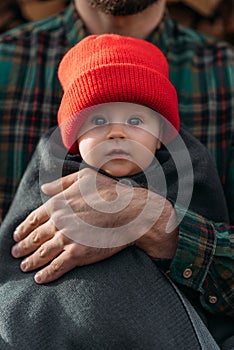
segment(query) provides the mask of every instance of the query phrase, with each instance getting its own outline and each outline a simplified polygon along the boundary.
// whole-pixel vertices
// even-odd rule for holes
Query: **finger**
[[[77,181],[77,173],[74,173],[58,179],[52,182],[44,184],[41,187],[41,189],[46,195],[51,196],[55,195],[63,191],[69,187],[76,181]]]
[[[18,242],[23,239],[34,230],[39,226],[45,223],[49,218],[48,214],[44,205],[42,205],[31,213],[28,216],[15,230],[13,234],[13,239],[17,242]]]
[[[56,231],[56,229],[54,225],[52,220],[49,220],[42,225],[37,228],[33,231],[25,238],[13,246],[11,252],[13,257],[18,258],[25,256],[32,253],[33,252],[40,246],[45,242],[52,238],[54,235]]]
[[[47,264],[53,260],[55,258],[63,251],[64,247],[63,239],[59,237],[55,236],[53,238],[47,241],[38,248],[33,254],[29,256],[21,262],[20,267],[24,272],[32,271],[38,268]]]
[[[77,266],[77,260],[73,258],[71,258],[69,251],[64,251],[59,255],[52,261],[50,265],[47,266],[36,274],[34,278],[36,283],[40,284],[44,283],[48,283],[53,281],[64,275],[67,272],[71,270]]]

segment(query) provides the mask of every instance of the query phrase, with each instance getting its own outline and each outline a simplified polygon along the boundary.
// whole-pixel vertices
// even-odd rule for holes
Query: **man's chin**
[[[136,14],[141,12],[151,5],[160,1],[162,0],[88,0],[88,3],[93,7],[97,9],[106,14],[108,14],[114,16],[126,16]]]

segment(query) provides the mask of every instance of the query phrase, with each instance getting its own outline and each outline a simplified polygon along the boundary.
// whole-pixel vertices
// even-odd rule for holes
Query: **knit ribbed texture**
[[[102,35],[92,35],[84,39],[75,46],[65,55],[60,64],[58,74],[64,93],[58,113],[58,123],[61,129],[62,138],[65,146],[70,149],[76,139],[78,131],[88,114],[82,110],[99,104],[113,102],[126,102],[142,104],[154,110],[159,113],[174,126],[176,132],[179,128],[179,120],[177,95],[174,87],[169,80],[168,67],[167,61],[163,54],[157,47],[150,43],[143,40],[129,37],[125,37],[114,34],[106,34]],[[166,130],[165,140],[169,141],[176,133],[168,130]],[[71,150],[73,154],[77,149],[73,146]]]

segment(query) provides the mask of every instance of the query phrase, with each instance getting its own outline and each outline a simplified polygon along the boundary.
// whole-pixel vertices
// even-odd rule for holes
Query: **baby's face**
[[[101,169],[113,176],[119,177],[132,175],[140,172],[147,168],[151,163],[155,155],[156,150],[160,148],[161,144],[160,140],[162,123],[159,115],[148,107],[136,104],[123,102],[114,102],[99,105],[91,112],[79,131],[78,136],[78,145],[81,156],[86,163],[96,168]]]

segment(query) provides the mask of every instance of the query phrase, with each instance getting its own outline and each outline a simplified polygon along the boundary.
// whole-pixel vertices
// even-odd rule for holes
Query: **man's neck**
[[[163,15],[165,7],[165,0],[159,1],[151,5],[143,11],[139,13],[134,15],[124,16],[114,16],[106,14],[96,9],[91,7],[86,0],[75,0],[75,5],[78,12],[85,24],[87,29],[90,34],[95,34],[114,33],[127,36],[131,36],[143,39],[147,38],[148,36],[159,23]]]

